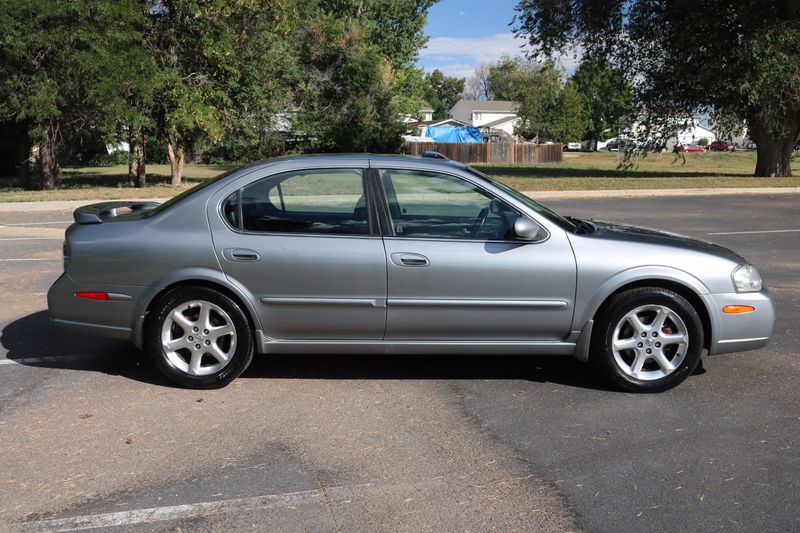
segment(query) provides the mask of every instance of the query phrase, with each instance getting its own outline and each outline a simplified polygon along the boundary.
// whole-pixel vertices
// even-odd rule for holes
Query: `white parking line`
[[[65,221],[40,222],[15,223],[9,224],[0,224],[0,227],[28,226],[35,225],[48,225],[57,224],[72,223],[72,220]]]
[[[38,364],[52,362],[62,362],[82,359],[86,359],[86,357],[80,356],[50,356],[48,357],[32,357],[12,359],[0,359],[0,365],[15,365]]]
[[[784,229],[782,230],[770,230],[750,231],[728,232],[718,232],[708,233],[708,235],[734,235],[757,234],[784,233],[789,233],[800,232],[800,229]]]
[[[36,240],[64,240],[63,238],[57,237],[17,237],[13,238],[0,238],[0,241],[15,241]]]
[[[8,259],[0,259],[0,262],[12,262],[33,261],[58,261],[60,258],[10,258]]]
[[[318,489],[254,497],[189,504],[74,517],[16,524],[20,531],[72,531],[108,527],[137,525],[170,520],[205,517],[220,513],[239,513],[281,508],[294,508],[299,505],[321,503],[325,498],[325,491]]]

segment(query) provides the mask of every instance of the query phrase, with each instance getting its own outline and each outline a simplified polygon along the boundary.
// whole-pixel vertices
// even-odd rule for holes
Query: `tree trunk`
[[[32,187],[31,180],[31,168],[32,164],[35,160],[35,156],[30,138],[27,131],[27,126],[25,126],[25,133],[19,136],[17,146],[18,150],[17,161],[19,166],[18,175],[18,180],[21,187],[28,190]]]
[[[57,124],[52,122],[48,122],[44,125],[39,146],[39,166],[41,175],[40,188],[44,190],[52,190],[60,187],[62,179],[62,174],[59,160],[61,153],[61,141],[60,132]]]
[[[800,111],[786,118],[782,135],[776,135],[768,128],[751,118],[751,136],[757,146],[757,161],[754,176],[759,177],[791,177],[791,158],[794,147],[800,133]]]
[[[144,155],[144,148],[142,138],[141,130],[133,127],[130,128],[129,143],[130,150],[128,175],[129,179],[129,187],[143,188],[146,183],[146,175]]]
[[[791,177],[791,159],[796,137],[779,139],[769,138],[763,135],[762,138],[756,141],[757,145],[757,161],[754,176],[759,177]]]
[[[171,169],[171,183],[173,186],[177,186],[181,184],[182,175],[184,166],[184,149],[183,142],[179,139],[175,142],[175,147],[173,150],[173,146],[170,140],[167,140],[167,151]]]

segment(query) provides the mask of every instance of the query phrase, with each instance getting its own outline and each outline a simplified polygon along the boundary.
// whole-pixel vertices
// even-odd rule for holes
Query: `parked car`
[[[625,150],[626,146],[630,146],[631,141],[624,139],[615,138],[610,140],[605,144],[605,148],[609,151],[614,151]]]
[[[735,144],[731,142],[720,140],[716,140],[711,142],[709,146],[709,150],[714,151],[719,151],[732,152],[736,150]]]
[[[703,147],[696,144],[691,144],[687,145],[677,145],[677,151],[682,152],[696,152],[703,153],[707,152],[707,149]]]
[[[424,157],[370,156],[313,156],[280,158],[238,169],[183,193],[166,202],[106,202],[77,208],[64,243],[64,271],[48,292],[48,307],[54,323],[79,331],[129,340],[149,353],[156,367],[173,381],[185,387],[212,388],[226,385],[248,367],[254,354],[364,353],[383,354],[560,354],[591,362],[602,376],[625,391],[659,392],[679,384],[696,369],[703,349],[715,354],[759,348],[768,344],[774,321],[773,303],[755,268],[739,255],[720,246],[669,233],[561,215],[468,166],[429,153]]]

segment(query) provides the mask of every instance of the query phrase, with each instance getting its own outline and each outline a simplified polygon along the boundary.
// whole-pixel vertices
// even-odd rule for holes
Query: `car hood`
[[[596,230],[587,236],[600,239],[665,246],[709,254],[740,263],[746,263],[745,259],[731,250],[714,243],[682,235],[644,227],[640,227],[610,222],[591,220],[590,222]]]

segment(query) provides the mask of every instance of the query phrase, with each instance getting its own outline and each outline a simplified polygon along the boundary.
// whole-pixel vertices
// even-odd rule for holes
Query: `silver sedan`
[[[236,170],[192,189],[164,203],[107,202],[78,208],[64,242],[64,272],[47,293],[50,313],[55,324],[81,331],[129,340],[150,354],[155,364],[169,379],[188,388],[222,387],[245,371],[255,353],[560,354],[590,362],[603,377],[624,391],[659,392],[679,384],[695,370],[702,355],[754,349],[768,344],[774,321],[773,303],[755,268],[736,253],[716,245],[673,234],[561,216],[472,168],[431,155],[415,158],[384,156],[313,156],[276,159]]]

